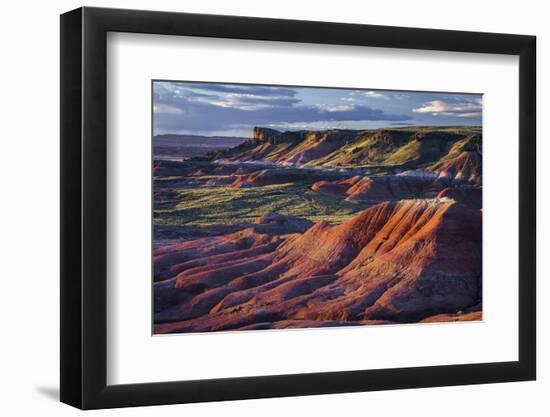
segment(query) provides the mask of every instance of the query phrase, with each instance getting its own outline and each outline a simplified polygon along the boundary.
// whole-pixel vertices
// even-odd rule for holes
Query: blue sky
[[[153,86],[153,134],[169,134],[224,135],[250,137],[253,126],[261,126],[281,130],[309,130],[336,128],[358,129],[415,125],[481,125],[482,99],[481,94],[464,94],[379,90],[273,86],[241,84],[154,81]]]

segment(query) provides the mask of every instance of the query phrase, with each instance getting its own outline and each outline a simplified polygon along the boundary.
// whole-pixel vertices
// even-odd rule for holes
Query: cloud
[[[153,105],[153,112],[156,113],[177,114],[183,114],[184,110],[173,106],[161,103],[159,103]]]
[[[384,94],[374,91],[366,91],[368,92],[364,92],[364,95],[368,97],[375,98],[384,98],[385,100],[386,96]]]
[[[392,121],[409,120],[410,116],[388,114],[380,110],[361,105],[337,107],[326,109],[315,106],[305,106],[301,105],[260,108],[249,110],[237,107],[227,107],[205,103],[194,102],[185,104],[181,107],[182,113],[171,112],[155,113],[154,126],[156,132],[203,131],[214,131],[231,129],[235,127],[246,126],[250,129],[256,125],[295,123],[379,120]]]
[[[304,105],[296,96],[298,92],[289,88],[211,84],[171,83],[154,83],[154,133],[199,132],[209,132],[235,129],[250,130],[256,125],[265,125],[302,124],[324,122],[331,123],[349,121],[396,121],[409,120],[410,116],[387,113],[380,109],[373,108],[362,103],[313,105]]]
[[[479,117],[483,114],[480,112],[473,112],[471,113],[459,113],[455,115],[458,117],[464,118],[475,117]]]
[[[389,95],[382,93],[378,91],[368,90],[369,91],[364,91],[358,90],[360,91],[353,91],[349,93],[349,97],[342,98],[342,100],[347,101],[359,101],[362,99],[366,98],[385,99],[389,99]]]
[[[352,110],[357,106],[353,105],[318,105],[317,107],[321,110],[323,110],[332,113],[332,112],[347,111]]]
[[[162,105],[169,107],[174,107],[178,105],[188,105],[193,102],[198,102],[210,104],[216,106],[238,108],[244,110],[255,110],[272,107],[289,106],[299,103],[300,100],[294,97],[298,92],[288,88],[253,86],[189,83],[157,82],[155,85],[155,95],[154,93],[155,104]]]
[[[434,100],[426,102],[417,108],[413,108],[412,111],[416,113],[429,113],[435,116],[449,116],[465,118],[470,117],[481,117],[482,103],[481,99],[476,99],[471,101],[463,101],[452,103],[440,100]]]
[[[244,110],[258,110],[263,108],[289,106],[300,102],[300,100],[295,98],[289,97],[265,96],[261,96],[249,94],[238,94],[233,93],[222,96],[210,96],[202,98],[198,98],[195,100],[217,106],[237,108]]]
[[[198,83],[170,83],[176,86],[194,89],[194,88],[206,91],[221,93],[232,93],[241,94],[260,95],[285,96],[292,97],[298,93],[290,88],[263,86],[253,86],[232,84]]]
[[[348,97],[341,98],[342,101],[354,102],[369,101],[369,99],[396,100],[403,100],[411,97],[410,95],[398,92],[394,92],[381,90],[376,91],[374,90],[370,90],[366,91],[353,91],[349,93]]]
[[[256,85],[174,82],[155,82],[153,93],[154,133],[165,133],[214,134],[211,132],[238,132],[243,135],[254,126],[286,126],[290,129],[309,129],[320,126],[345,128],[351,126],[409,125],[423,123],[467,123],[472,120],[479,124],[482,110],[481,96],[441,93],[406,92],[382,90],[342,90],[338,95],[332,90],[305,90],[299,87],[276,87]]]

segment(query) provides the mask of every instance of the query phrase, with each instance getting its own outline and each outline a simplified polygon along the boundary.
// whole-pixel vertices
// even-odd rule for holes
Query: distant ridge
[[[282,164],[293,165],[336,167],[363,166],[411,166],[427,168],[444,160],[459,156],[460,152],[473,150],[480,153],[482,136],[480,127],[457,126],[402,127],[360,130],[336,129],[312,131],[306,130],[281,132],[270,128],[254,127],[251,138],[232,148],[218,152],[214,158],[232,161],[269,161]]]
[[[212,136],[190,135],[167,134],[153,136],[153,144],[156,146],[192,146],[215,147],[234,147],[247,140],[249,138],[232,136]]]

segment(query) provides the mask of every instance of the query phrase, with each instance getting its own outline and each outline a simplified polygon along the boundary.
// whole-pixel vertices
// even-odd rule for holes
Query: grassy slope
[[[449,150],[444,148],[437,154],[427,154],[426,150],[430,148],[429,144],[415,139],[415,135],[437,135],[435,142],[445,141],[451,145],[456,141],[466,137],[482,133],[480,127],[468,127],[454,126],[452,127],[411,127],[392,129],[382,129],[359,132],[354,140],[345,143],[338,149],[323,157],[311,161],[306,165],[311,166],[378,166],[382,165],[393,166],[408,164],[419,164],[424,165],[435,162]]]
[[[171,189],[178,195],[173,201],[157,205],[155,212],[155,224],[176,224],[201,225],[225,223],[252,222],[267,211],[307,218],[316,222],[323,220],[336,224],[344,222],[354,214],[364,209],[367,205],[354,202],[347,202],[342,197],[328,193],[311,191],[310,184],[297,183],[281,184],[250,188],[232,188],[224,186],[210,187],[178,187]],[[339,132],[330,139],[342,142],[342,146],[336,150],[307,164],[313,166],[393,166],[410,165],[417,168],[429,166],[441,158],[448,158],[458,153],[467,147],[481,147],[481,140],[472,137],[481,133],[481,129],[476,127],[435,127],[410,127],[360,131],[352,141]],[[261,153],[263,159],[277,160],[282,156],[292,156],[318,139],[311,135],[306,135],[297,141],[294,135],[289,136],[293,141],[268,144],[264,144]],[[242,147],[232,149],[228,154],[253,151],[258,148]],[[431,136],[426,140],[417,140],[412,137],[420,132]],[[446,138],[447,134],[454,137],[451,141]],[[218,177],[214,175],[202,179]],[[166,177],[158,180],[169,180]]]
[[[344,201],[342,197],[327,193],[311,191],[308,185],[297,183],[289,183],[250,188],[242,188],[236,189],[223,186],[215,187],[188,187],[176,189],[180,202],[163,205],[162,209],[155,210],[156,215],[155,224],[173,224],[204,225],[218,223],[252,222],[266,212],[273,212],[307,218],[316,222],[323,220],[336,224],[342,223],[348,219],[355,213],[364,209],[369,205]]]

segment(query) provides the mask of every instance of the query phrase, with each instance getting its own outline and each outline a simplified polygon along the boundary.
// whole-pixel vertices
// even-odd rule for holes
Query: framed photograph
[[[81,8],[61,15],[61,402],[87,409],[533,380],[536,374],[535,259],[535,37],[530,36],[239,17],[93,8]]]

